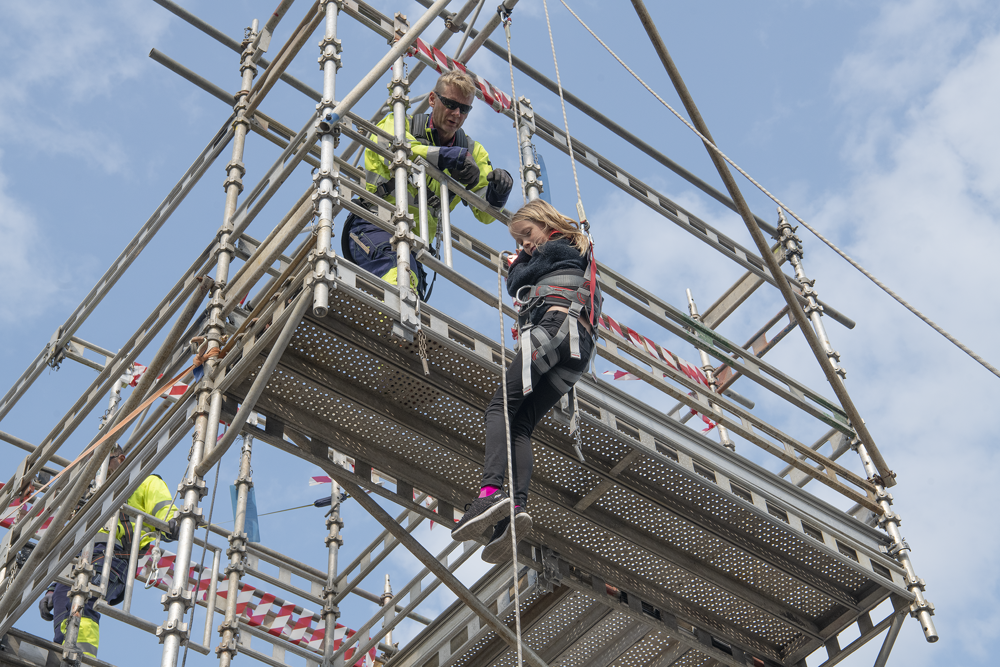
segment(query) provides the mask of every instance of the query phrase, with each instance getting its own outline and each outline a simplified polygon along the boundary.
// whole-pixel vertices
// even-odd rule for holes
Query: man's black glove
[[[479,182],[480,174],[479,167],[469,151],[463,147],[450,146],[439,148],[438,168],[450,171],[452,177],[468,188],[474,186]]]
[[[488,203],[497,208],[503,208],[512,189],[513,185],[513,180],[510,174],[504,169],[494,169],[487,177],[488,185],[485,196]]]
[[[167,523],[168,528],[166,533],[164,534],[163,541],[168,542],[176,541],[179,536],[179,521],[175,518],[171,518]]]
[[[41,618],[46,621],[53,621],[54,597],[54,590],[47,590],[38,603],[38,607]]]

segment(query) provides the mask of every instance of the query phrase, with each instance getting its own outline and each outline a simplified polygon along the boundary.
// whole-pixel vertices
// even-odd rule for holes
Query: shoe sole
[[[507,498],[493,505],[476,517],[472,518],[460,527],[452,531],[452,539],[458,541],[463,541],[474,540],[478,534],[484,533],[486,529],[496,523],[496,518],[505,511],[509,511],[509,499]]]
[[[492,564],[498,564],[509,560],[510,554],[510,540],[509,523],[507,528],[499,538],[491,542],[484,547],[481,557],[484,562]],[[515,527],[519,540],[523,538],[530,530],[533,523],[529,515],[523,513],[515,517]]]

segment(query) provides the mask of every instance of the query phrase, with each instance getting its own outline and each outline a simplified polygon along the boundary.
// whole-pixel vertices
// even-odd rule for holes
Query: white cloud
[[[118,172],[126,166],[126,151],[113,134],[81,126],[82,112],[95,100],[105,104],[122,82],[137,77],[146,65],[144,45],[164,32],[167,22],[165,15],[125,0],[112,0],[72,3],[42,0],[38,2],[15,3],[6,8],[6,38],[0,47],[0,51],[7,65],[0,77],[0,89],[4,90],[0,103],[0,141],[11,144],[29,141],[53,154],[77,157],[110,173]]]
[[[61,286],[67,282],[64,265],[49,261],[53,255],[45,251],[46,245],[34,216],[28,208],[8,191],[6,178],[0,170],[0,285],[4,286],[0,294],[0,324],[7,326],[27,321],[43,310],[58,294]]]
[[[845,146],[845,157],[852,155],[875,159],[887,133],[891,132],[897,120],[894,115],[925,103],[927,94],[935,90],[963,57],[970,44],[975,44],[990,10],[986,3],[976,0],[943,1],[939,0],[905,0],[883,4],[878,19],[860,32],[863,48],[846,56],[834,78],[834,93],[847,119],[849,140]]]
[[[844,191],[829,193],[815,221],[866,267],[974,349],[993,358],[993,333],[1000,324],[991,290],[1000,280],[1000,270],[993,255],[1000,242],[997,140],[994,124],[1000,109],[995,73],[1000,67],[1000,31],[994,11],[979,3],[902,2],[888,5],[867,34],[878,42],[864,53],[847,57],[837,79],[837,93],[854,125],[842,156],[854,175]],[[998,636],[995,602],[1000,584],[997,555],[1000,537],[978,529],[980,518],[961,509],[992,505],[992,481],[1000,472],[994,441],[980,415],[991,414],[1000,395],[996,379],[825,251],[813,253],[811,262],[821,294],[836,302],[850,303],[859,322],[858,332],[836,338],[849,370],[848,386],[869,422],[888,462],[900,475],[900,487],[894,490],[918,574],[928,582],[927,595],[943,613],[936,617],[942,644],[929,650],[914,623],[894,652],[894,659],[914,665],[936,664],[943,652],[956,664],[988,664],[987,648]]]

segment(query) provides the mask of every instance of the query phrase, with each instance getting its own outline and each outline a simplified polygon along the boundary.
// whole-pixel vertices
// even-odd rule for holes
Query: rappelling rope
[[[995,375],[1000,378],[1000,371],[910,304],[822,235],[727,156],[711,141],[702,134],[686,119],[665,101],[630,68],[569,6],[564,0],[559,0],[578,21],[639,83],[703,141],[705,145],[728,163],[763,193],[836,253],[864,275],[887,294],[929,326]],[[548,13],[546,8],[546,17],[548,22]],[[567,142],[569,137],[567,128]]]
[[[543,0],[543,4],[555,69],[558,90],[566,135],[567,144],[577,196],[577,211],[580,222],[589,238],[590,226],[585,214],[583,207],[571,136],[569,130],[566,108],[556,53],[547,4],[547,0]]]
[[[511,97],[514,114],[517,152],[519,164],[519,174],[521,186],[522,199],[522,203],[526,203],[525,168],[520,143],[520,121],[519,106],[516,95],[512,58],[510,25],[511,21],[511,13],[505,9],[504,5],[501,3],[498,9],[504,28],[506,34],[507,48],[507,53],[509,65],[511,82],[511,89],[512,93]]]
[[[590,232],[590,225],[584,210],[572,143],[572,138],[569,130],[568,119],[555,46],[547,4],[547,0],[543,0],[543,4],[556,75],[557,86],[560,100],[568,151],[570,159],[577,197],[577,210],[580,226],[587,238],[591,269],[591,294],[593,295],[596,285],[596,260],[594,254],[594,242]],[[571,430],[575,438],[575,448],[579,461],[583,463],[581,424],[579,406],[576,392],[574,387],[572,404],[573,416],[571,423]],[[594,326],[593,316],[594,312],[592,301],[591,306],[591,325]],[[591,367],[591,374],[595,376],[594,371],[594,360],[592,356]]]
[[[508,479],[511,493],[509,498],[511,547],[517,647],[517,663],[519,667],[523,666],[522,659],[521,621],[519,595],[516,524],[515,519],[514,489],[512,455],[512,442],[510,434],[510,427],[508,405],[507,378],[505,351],[505,328],[503,308],[503,284],[502,267],[504,260],[504,255],[509,253],[503,252],[498,265],[498,309],[500,325],[501,356],[501,385],[503,393],[503,407],[506,439]]]

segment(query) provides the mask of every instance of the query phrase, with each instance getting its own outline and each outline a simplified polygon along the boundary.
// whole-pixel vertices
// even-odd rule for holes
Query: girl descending
[[[559,213],[555,208],[541,199],[529,202],[513,215],[509,230],[520,250],[508,269],[507,292],[520,303],[518,321],[520,347],[506,374],[507,408],[513,467],[512,493],[515,506],[515,530],[523,536],[533,523],[526,509],[533,462],[531,435],[538,422],[573,386],[588,367],[595,349],[595,327],[602,303],[596,280],[596,269],[587,235],[581,231],[577,222]],[[486,410],[485,461],[480,493],[451,532],[454,540],[463,541],[485,535],[491,527],[493,533],[481,556],[486,562],[500,563],[509,552],[510,509],[507,494],[502,490],[507,464],[507,434],[504,411],[504,385],[500,386]]]

